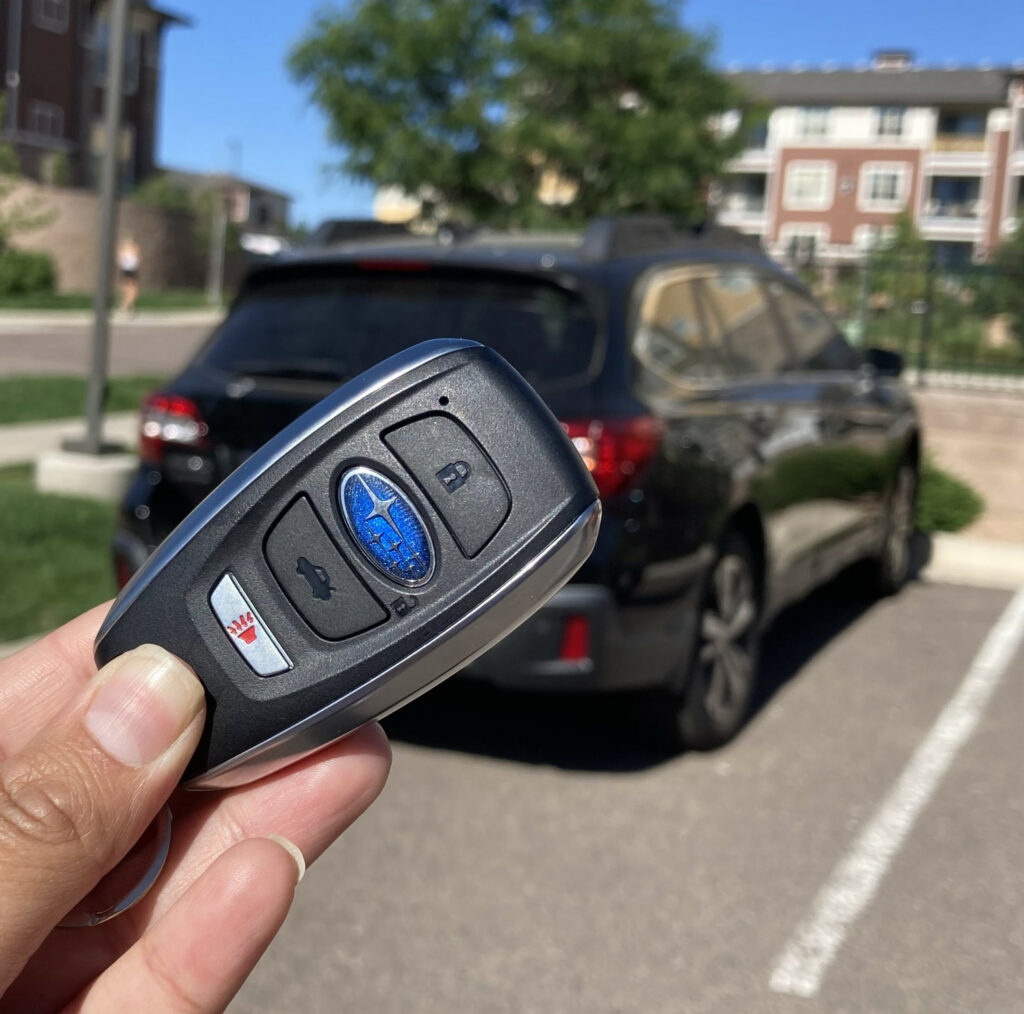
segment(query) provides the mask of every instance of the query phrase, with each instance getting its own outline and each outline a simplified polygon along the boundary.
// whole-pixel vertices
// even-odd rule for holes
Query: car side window
[[[680,386],[691,385],[695,382],[720,379],[727,375],[723,348],[713,332],[709,333],[699,306],[692,272],[664,272],[649,283],[643,298],[633,344],[634,356],[644,369],[647,379]]]
[[[796,353],[796,369],[812,371],[843,371],[856,370],[860,364],[859,356],[840,333],[831,318],[809,298],[781,282],[771,281],[769,287],[783,326]]]
[[[729,373],[738,376],[762,376],[774,374],[785,367],[788,356],[763,286],[755,273],[745,268],[723,267],[707,272],[702,280],[703,289],[723,332],[729,361]]]

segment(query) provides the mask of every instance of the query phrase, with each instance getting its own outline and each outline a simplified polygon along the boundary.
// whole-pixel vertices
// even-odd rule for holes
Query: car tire
[[[912,462],[904,461],[899,468],[888,498],[882,546],[872,562],[872,591],[879,596],[888,596],[896,593],[905,585],[910,573],[910,549],[914,528],[914,515],[917,501],[918,471]]]
[[[666,711],[672,743],[677,749],[710,750],[723,745],[733,738],[745,723],[749,713],[756,683],[759,654],[761,603],[754,555],[747,541],[737,533],[730,533],[724,541],[705,582],[696,638],[681,690],[670,693]]]

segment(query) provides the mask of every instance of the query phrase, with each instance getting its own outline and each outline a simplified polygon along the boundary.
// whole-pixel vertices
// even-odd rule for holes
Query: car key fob
[[[540,607],[581,566],[595,543],[601,513],[597,490],[581,458],[556,419],[528,384],[497,354],[474,341],[442,340],[423,343],[390,358],[335,391],[254,454],[207,497],[159,547],[121,592],[98,633],[94,652],[99,665],[142,643],[157,643],[190,663],[207,690],[207,725],[183,781],[188,788],[222,788],[255,780],[389,713],[463,667]]]

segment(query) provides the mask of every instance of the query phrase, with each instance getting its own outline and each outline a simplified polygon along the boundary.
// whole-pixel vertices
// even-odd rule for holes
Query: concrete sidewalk
[[[93,316],[91,310],[73,311],[42,311],[0,310],[0,333],[20,332],[40,330],[50,331],[68,328],[78,330],[92,326]],[[223,318],[225,311],[220,308],[198,308],[185,310],[141,311],[131,317],[116,312],[111,315],[110,320],[112,328],[129,327],[144,328],[157,327],[213,326]]]
[[[969,394],[927,390],[913,392],[921,414],[926,452],[932,454],[939,465],[970,484],[985,498],[986,508],[983,516],[965,531],[965,535],[985,540],[1024,545],[1024,398],[993,394]]]
[[[84,418],[76,418],[53,421],[4,425],[0,427],[0,466],[32,462],[44,452],[59,449],[63,441],[68,438],[83,437],[85,430]],[[136,443],[138,431],[138,412],[124,412],[105,415],[103,433],[105,440],[124,444],[130,447]]]
[[[921,575],[926,581],[937,583],[944,583],[1013,590],[1024,588],[1024,545],[967,535],[940,533],[932,536],[932,557]]]

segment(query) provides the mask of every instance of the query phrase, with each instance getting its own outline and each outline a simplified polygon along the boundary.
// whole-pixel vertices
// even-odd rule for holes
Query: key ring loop
[[[59,928],[86,928],[100,925],[127,911],[139,902],[153,886],[166,863],[171,844],[172,813],[166,804],[140,839],[120,863],[103,878],[96,887],[57,924]],[[119,881],[144,860],[151,850],[153,857],[133,886],[108,903],[106,897],[120,886]]]

